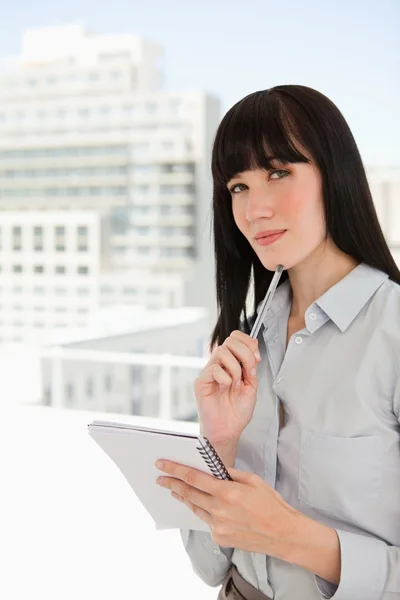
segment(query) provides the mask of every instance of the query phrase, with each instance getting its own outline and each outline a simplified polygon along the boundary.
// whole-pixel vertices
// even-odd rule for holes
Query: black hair
[[[212,155],[213,197],[213,231],[216,268],[216,286],[218,317],[211,339],[211,347],[222,343],[235,328],[249,332],[258,305],[265,295],[274,273],[263,266],[248,241],[239,230],[233,218],[231,195],[225,184],[234,176],[251,168],[271,169],[274,157],[283,163],[310,162],[310,157],[321,173],[326,233],[338,248],[358,261],[365,263],[388,274],[390,279],[400,284],[400,272],[389,249],[379,222],[358,148],[346,121],[334,103],[321,93],[309,87],[297,85],[283,85],[250,94],[234,105],[223,118],[216,133]],[[246,303],[251,283],[254,287],[252,314],[247,316]],[[285,270],[281,276],[280,285],[289,277]]]

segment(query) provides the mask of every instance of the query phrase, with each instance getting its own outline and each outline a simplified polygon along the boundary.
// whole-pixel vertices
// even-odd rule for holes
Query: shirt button
[[[298,337],[295,338],[295,343],[297,344],[301,344],[303,340],[302,339],[302,338],[298,336]]]
[[[212,551],[213,554],[216,555],[220,555],[221,553],[220,549],[216,548],[215,547]]]
[[[278,384],[281,382],[282,378],[283,377],[278,377],[276,381],[277,385]]]
[[[310,313],[310,315],[309,315],[311,320],[315,320],[316,318],[316,313]]]

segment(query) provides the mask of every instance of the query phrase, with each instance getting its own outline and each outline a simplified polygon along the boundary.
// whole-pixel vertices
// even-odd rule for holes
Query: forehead
[[[244,171],[242,171],[232,175],[231,180],[235,179],[239,179],[245,177],[249,177],[253,176],[264,175],[268,170],[264,168],[256,168],[252,169],[248,169]]]

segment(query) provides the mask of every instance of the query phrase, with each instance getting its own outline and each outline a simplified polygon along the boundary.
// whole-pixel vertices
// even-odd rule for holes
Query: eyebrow
[[[244,176],[245,171],[241,172],[240,172],[233,174],[227,182],[226,185],[227,187],[231,181],[235,179],[239,179]],[[284,164],[282,163],[286,162],[276,157],[272,156],[273,157],[266,157],[267,162],[273,162],[273,161]],[[274,168],[270,165],[269,169],[270,169]],[[268,170],[268,168],[267,168],[263,170]],[[249,169],[247,170],[251,170],[253,169]]]

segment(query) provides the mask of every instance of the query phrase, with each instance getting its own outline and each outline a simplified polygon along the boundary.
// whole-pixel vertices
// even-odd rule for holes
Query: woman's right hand
[[[242,332],[235,329],[222,345],[215,349],[206,365],[197,378],[194,386],[201,432],[216,447],[223,447],[229,444],[236,444],[242,432],[252,418],[256,401],[258,380],[257,382],[256,366],[260,359],[257,340]]]

